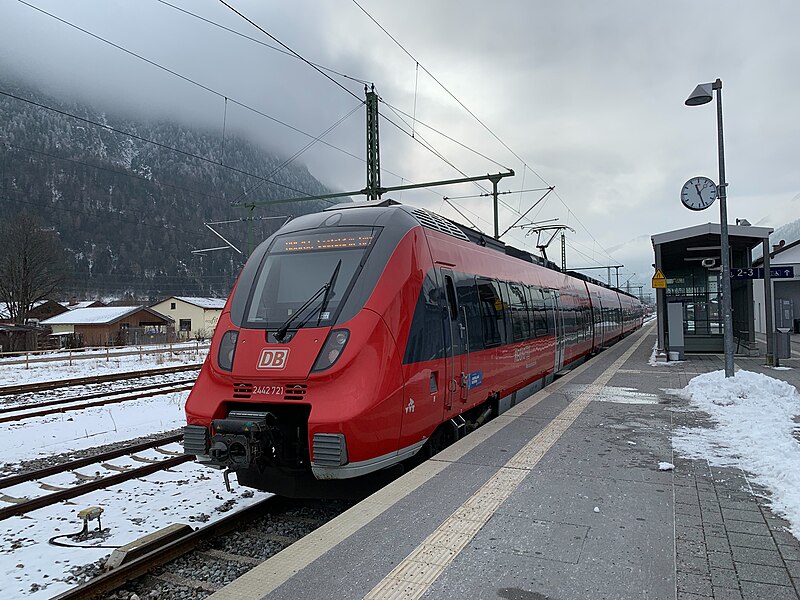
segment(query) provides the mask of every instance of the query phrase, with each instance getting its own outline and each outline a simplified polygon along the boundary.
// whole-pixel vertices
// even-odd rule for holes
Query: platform
[[[800,582],[800,544],[784,528],[788,523],[773,516],[764,500],[751,492],[745,474],[738,470],[710,468],[706,462],[674,458],[670,438],[673,426],[691,421],[693,414],[674,410],[681,401],[663,390],[684,387],[693,375],[723,368],[720,357],[705,356],[667,367],[647,363],[656,338],[652,324],[610,348],[214,594],[214,600],[275,599],[501,598],[508,600],[635,599],[796,599]],[[736,360],[738,367],[798,383],[798,371],[764,371],[759,358]],[[660,461],[675,463],[675,471],[659,471]]]

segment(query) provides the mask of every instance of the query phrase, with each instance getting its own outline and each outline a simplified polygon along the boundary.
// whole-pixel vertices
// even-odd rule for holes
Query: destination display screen
[[[340,249],[355,249],[368,247],[375,236],[371,230],[363,231],[354,231],[346,232],[316,233],[311,235],[295,236],[284,236],[279,239],[274,252],[300,253]]]

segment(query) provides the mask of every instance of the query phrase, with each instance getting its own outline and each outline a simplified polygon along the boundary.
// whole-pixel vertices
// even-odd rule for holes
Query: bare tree
[[[7,221],[0,224],[0,243],[4,247],[0,251],[0,299],[6,303],[10,316],[15,323],[21,324],[25,323],[28,313],[36,302],[46,299],[59,289],[65,280],[66,264],[62,247],[56,232],[42,227],[40,222],[33,216],[25,212],[21,212]]]

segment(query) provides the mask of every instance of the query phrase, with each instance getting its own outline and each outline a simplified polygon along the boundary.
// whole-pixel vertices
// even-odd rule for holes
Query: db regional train
[[[550,263],[429,212],[387,200],[334,207],[290,221],[257,248],[246,263],[220,317],[207,358],[185,405],[184,451],[211,466],[236,474],[240,484],[290,497],[333,497],[356,487],[359,480],[433,454],[549,383],[559,373],[642,326],[643,308],[637,298],[574,273],[563,273]]]

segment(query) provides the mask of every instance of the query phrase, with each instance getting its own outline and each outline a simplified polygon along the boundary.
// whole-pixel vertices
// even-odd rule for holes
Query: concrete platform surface
[[[675,426],[701,423],[706,416],[686,410],[686,403],[666,390],[684,387],[694,375],[724,368],[720,356],[701,356],[668,366],[651,366],[648,361],[655,341],[654,327],[649,325],[578,368],[267,561],[212,596],[216,600],[248,599],[475,598],[517,600],[621,599],[797,599],[800,586],[800,543],[786,529],[787,523],[770,512],[767,492],[754,487],[741,470],[713,468],[706,462],[673,456],[670,434]],[[798,384],[800,369],[777,371],[764,367],[760,358],[737,358],[736,366]],[[674,463],[674,471],[659,471],[660,461]]]

